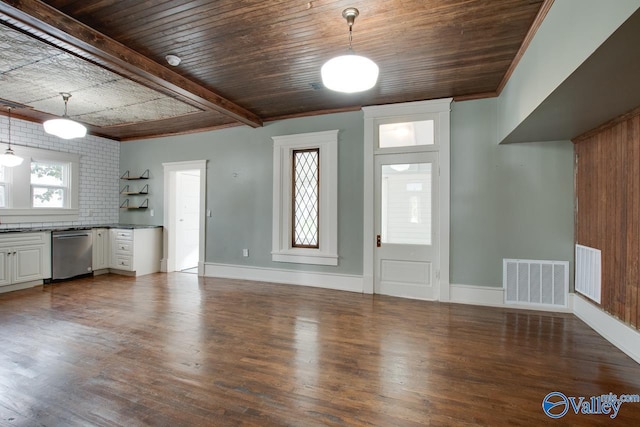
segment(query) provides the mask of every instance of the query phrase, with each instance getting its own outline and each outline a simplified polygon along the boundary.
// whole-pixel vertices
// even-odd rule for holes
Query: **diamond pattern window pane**
[[[318,248],[319,225],[319,149],[311,149],[307,150],[293,150],[293,237],[292,247]]]

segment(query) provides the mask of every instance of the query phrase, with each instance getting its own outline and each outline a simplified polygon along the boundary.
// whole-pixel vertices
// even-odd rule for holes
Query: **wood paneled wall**
[[[626,323],[636,328],[640,326],[640,311],[638,305],[638,293],[640,284],[640,108],[574,140],[577,163],[576,164],[576,242],[602,250],[602,308]]]

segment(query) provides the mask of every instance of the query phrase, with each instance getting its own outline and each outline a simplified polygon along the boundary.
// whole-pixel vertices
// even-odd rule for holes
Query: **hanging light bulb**
[[[349,48],[347,54],[332,58],[323,65],[321,69],[322,80],[325,87],[338,92],[353,93],[364,91],[369,89],[376,85],[379,72],[379,68],[373,61],[366,57],[355,54],[352,49],[352,29],[355,19],[360,14],[357,8],[348,8],[343,11],[342,15],[347,21],[349,28]]]
[[[53,119],[45,121],[43,124],[45,132],[59,137],[63,139],[71,139],[83,137],[85,136],[87,131],[86,127],[79,123],[69,119],[67,113],[67,107],[68,101],[71,96],[69,93],[59,93],[63,98],[65,106],[62,118],[58,119]]]
[[[23,161],[23,158],[15,154],[11,147],[11,107],[8,107],[8,147],[6,151],[0,156],[0,166],[13,167],[20,165]]]

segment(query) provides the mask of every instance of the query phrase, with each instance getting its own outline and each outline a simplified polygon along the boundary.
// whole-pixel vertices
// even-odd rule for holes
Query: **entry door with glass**
[[[438,178],[437,151],[396,154],[384,154],[376,155],[375,174],[376,211],[375,216],[376,239],[375,258],[375,278],[374,289],[376,293],[405,297],[434,300],[439,298],[437,274],[439,263],[438,232]]]

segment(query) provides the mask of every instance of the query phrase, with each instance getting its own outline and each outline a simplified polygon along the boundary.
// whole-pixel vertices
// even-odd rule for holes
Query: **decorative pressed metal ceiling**
[[[74,96],[69,109],[69,118],[96,126],[103,127],[166,119],[191,114],[202,110],[132,81],[92,63],[77,57],[4,25],[0,25],[0,49],[3,53],[0,57],[0,79],[2,90],[0,97],[32,107],[36,110],[54,115],[62,115],[62,105],[59,92],[68,92]]]

